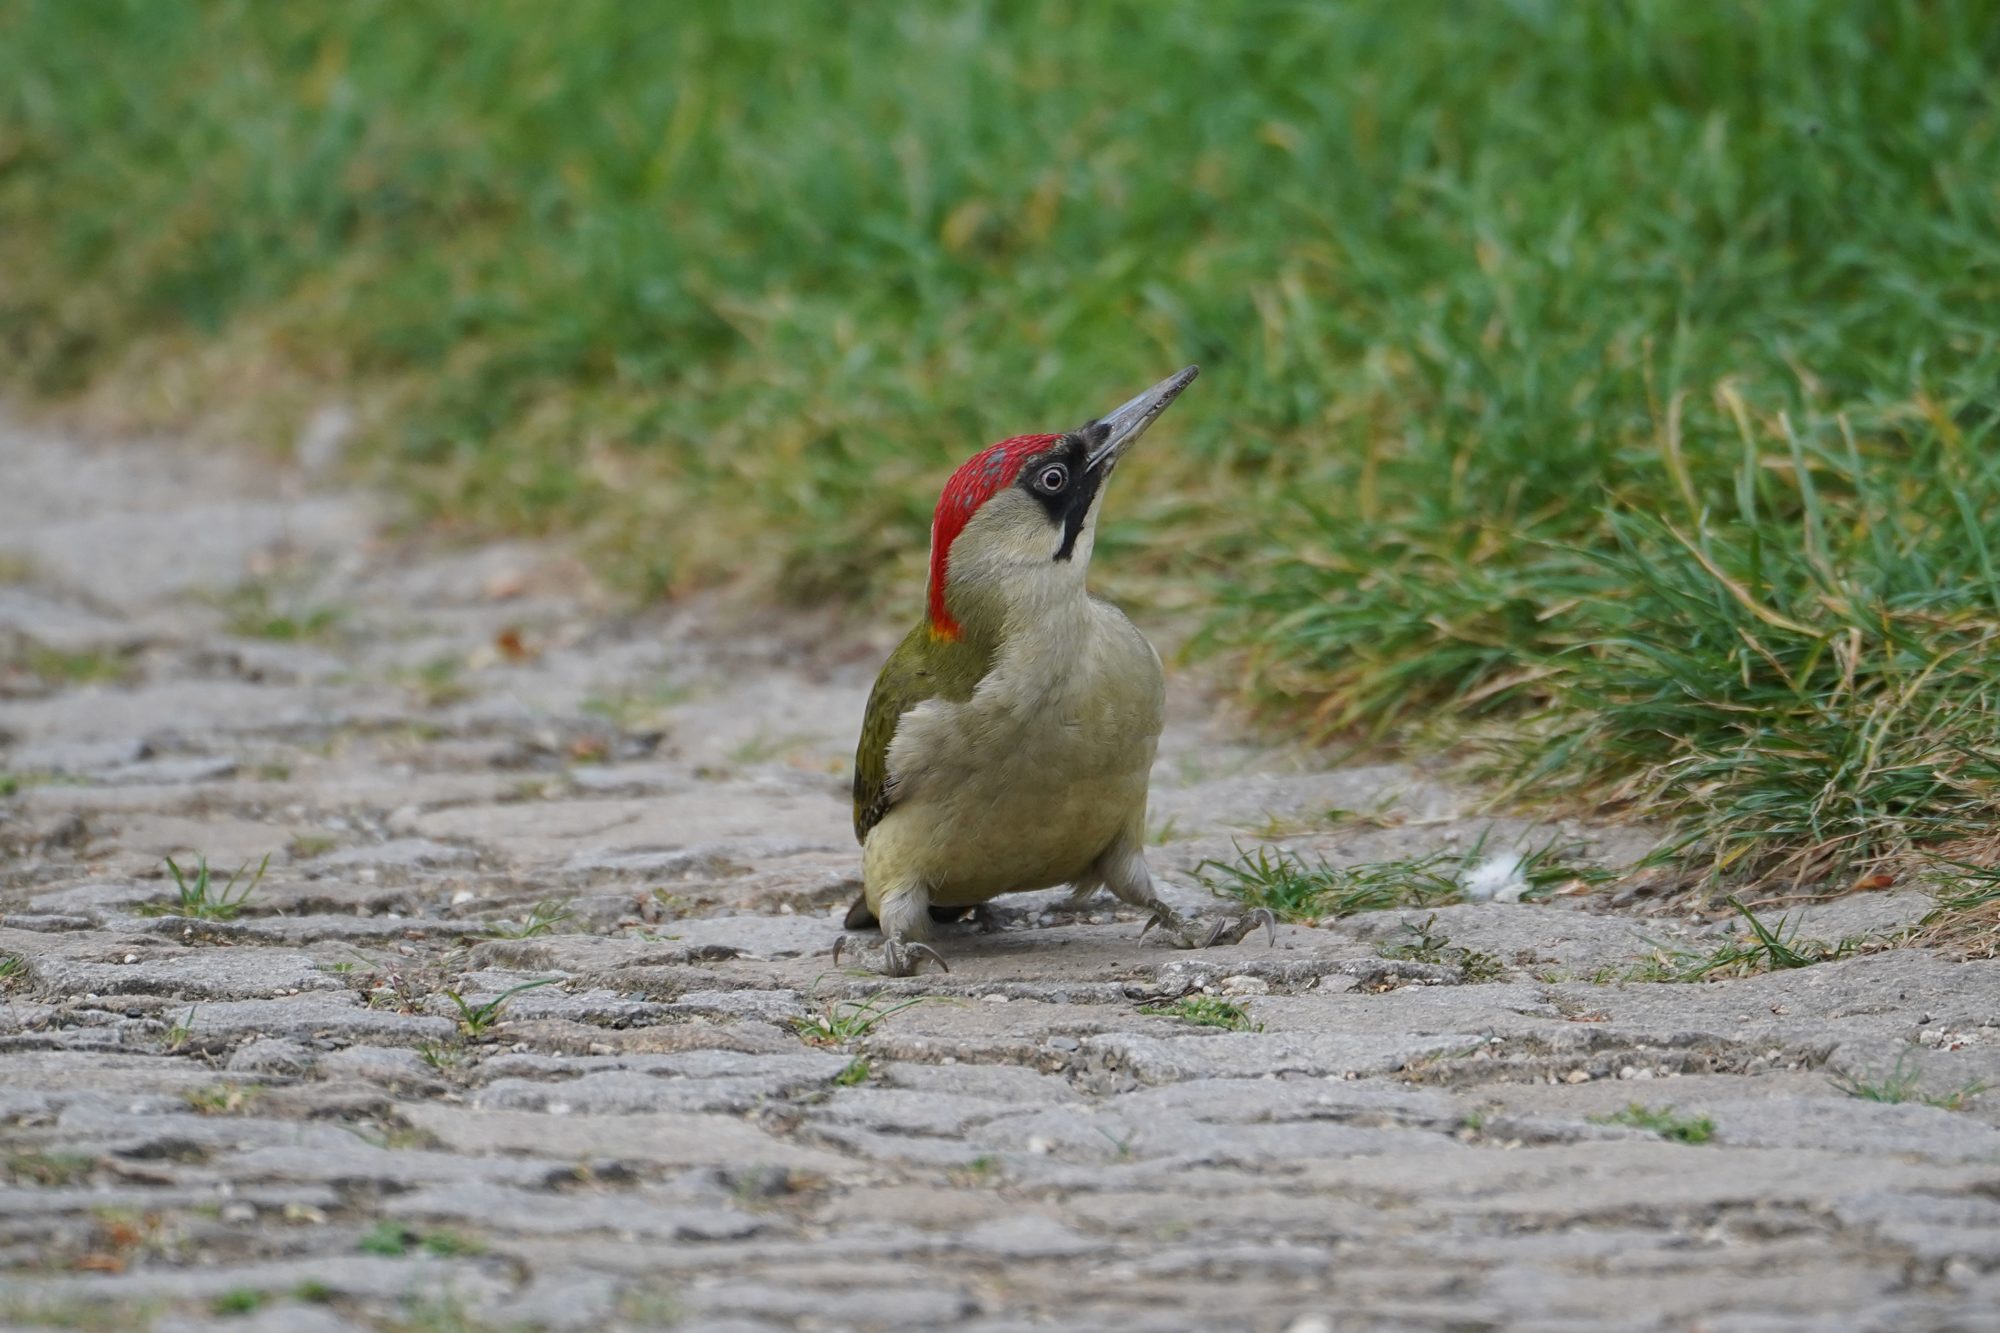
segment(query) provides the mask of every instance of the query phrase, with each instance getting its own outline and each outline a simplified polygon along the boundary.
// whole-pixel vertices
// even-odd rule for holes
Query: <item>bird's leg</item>
[[[948,973],[950,968],[940,953],[927,942],[932,926],[927,889],[920,884],[890,891],[883,898],[879,915],[882,940],[878,945],[871,946],[854,937],[843,935],[835,943],[833,956],[837,966],[844,951],[856,953],[864,964],[886,976],[903,977],[916,974],[927,960]]]
[[[1275,916],[1268,908],[1258,907],[1238,914],[1209,917],[1183,915],[1160,899],[1140,845],[1129,837],[1117,843],[1101,857],[1095,868],[1114,895],[1123,902],[1146,910],[1152,915],[1141,931],[1142,938],[1158,926],[1166,943],[1175,947],[1191,949],[1238,944],[1261,926],[1266,930],[1269,943],[1276,944]]]
[[[1073,911],[1085,908],[1104,885],[1104,879],[1100,871],[1094,868],[1071,885],[1069,894],[1061,905],[1064,909]]]

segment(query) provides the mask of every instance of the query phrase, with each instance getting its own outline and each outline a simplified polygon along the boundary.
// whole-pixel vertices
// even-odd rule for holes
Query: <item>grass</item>
[[[1484,832],[1464,853],[1431,853],[1426,857],[1401,857],[1392,861],[1363,861],[1357,865],[1333,865],[1320,856],[1309,862],[1289,849],[1261,846],[1246,852],[1238,842],[1235,861],[1202,861],[1193,871],[1204,885],[1253,907],[1267,907],[1288,921],[1311,921],[1320,917],[1343,917],[1405,907],[1439,907],[1465,901],[1464,878],[1487,857]],[[1577,847],[1552,841],[1520,853],[1514,874],[1528,885],[1523,897],[1544,897],[1573,882],[1600,883],[1611,873],[1571,862]]]
[[[1181,999],[1169,1004],[1143,1005],[1139,1011],[1143,1014],[1174,1017],[1198,1026],[1213,1027],[1231,1031],[1262,1031],[1262,1025],[1252,1022],[1247,1011],[1238,1003],[1218,997],[1196,996]]]
[[[29,973],[26,959],[19,955],[0,955],[0,990],[10,989],[13,985],[25,979]]]
[[[441,709],[463,701],[471,696],[471,690],[461,678],[466,664],[461,658],[447,654],[434,657],[416,666],[400,668],[390,673],[393,680],[412,692],[423,706],[430,709]]]
[[[253,1288],[232,1288],[217,1295],[211,1302],[211,1312],[220,1317],[238,1316],[253,1313],[270,1300],[270,1294]]]
[[[118,654],[97,649],[60,650],[28,642],[20,648],[14,661],[0,664],[15,666],[46,685],[71,686],[122,682],[131,676],[133,668],[129,660]]]
[[[267,1091],[259,1086],[248,1086],[231,1083],[221,1083],[207,1087],[188,1090],[184,1095],[187,1104],[198,1113],[206,1115],[226,1115],[247,1112]]]
[[[508,939],[524,939],[552,933],[558,925],[575,917],[570,898],[538,901],[521,920],[496,922],[485,927],[478,933],[485,938]]]
[[[1452,944],[1448,936],[1435,930],[1436,916],[1433,912],[1422,924],[1404,921],[1398,938],[1377,945],[1377,955],[1388,959],[1414,961],[1458,968],[1468,983],[1494,981],[1504,974],[1504,966],[1496,956],[1464,946]]]
[[[1781,917],[1775,926],[1764,922],[1737,898],[1731,897],[1728,904],[1743,918],[1750,932],[1745,936],[1722,943],[1707,953],[1671,948],[1656,948],[1651,957],[1625,975],[1624,980],[1647,981],[1696,982],[1774,971],[1801,968],[1850,956],[1863,948],[1868,941],[1852,936],[1833,943],[1799,939],[1789,917]]]
[[[469,1062],[469,1056],[464,1050],[433,1041],[425,1041],[416,1046],[416,1051],[425,1064],[439,1073],[450,1073],[465,1067]]]
[[[1920,1090],[1922,1075],[1919,1069],[1907,1066],[1908,1055],[1900,1054],[1893,1069],[1881,1075],[1865,1075],[1853,1072],[1839,1073],[1831,1076],[1832,1085],[1850,1097],[1886,1104],[1918,1103],[1951,1111],[1964,1111],[1988,1086],[1981,1081],[1971,1081],[1947,1093],[1925,1093]]]
[[[150,1326],[165,1311],[166,1302],[159,1299],[140,1301],[89,1299],[57,1299],[0,1293],[0,1325],[40,1329],[56,1328],[88,1333],[127,1333],[132,1329]]]
[[[301,861],[313,859],[334,849],[338,844],[337,839],[328,835],[302,834],[294,837],[287,845],[287,854],[294,861]]]
[[[164,1049],[169,1053],[177,1053],[192,1040],[193,1034],[192,1024],[196,1010],[196,1006],[191,1006],[184,1018],[169,1025],[163,1036]]]
[[[518,984],[479,1004],[468,1001],[459,990],[446,988],[441,992],[456,1007],[461,1034],[471,1040],[479,1040],[503,1018],[506,1007],[516,995],[525,991],[557,983],[562,978],[544,978]]]
[[[1678,1114],[1675,1107],[1649,1108],[1638,1102],[1633,1102],[1619,1112],[1592,1118],[1593,1123],[1622,1125],[1652,1132],[1669,1141],[1692,1145],[1706,1144],[1712,1138],[1715,1126],[1709,1117]]]
[[[385,1257],[401,1257],[418,1249],[438,1257],[454,1257],[480,1254],[486,1249],[482,1241],[448,1230],[425,1232],[387,1220],[377,1222],[359,1238],[358,1247],[362,1252]]]
[[[1255,906],[1267,907],[1286,920],[1303,920],[1403,907],[1427,907],[1462,901],[1462,892],[1453,873],[1460,859],[1444,853],[1418,858],[1335,866],[1321,858],[1309,863],[1302,856],[1287,849],[1261,846],[1245,852],[1239,845],[1235,861],[1202,860],[1195,875],[1209,888]]]
[[[874,1074],[869,1061],[864,1058],[857,1057],[835,1075],[833,1081],[836,1086],[843,1087],[859,1086],[869,1081]]]
[[[227,617],[226,626],[229,632],[238,636],[282,642],[301,642],[325,638],[336,628],[343,614],[338,607],[308,603],[265,580],[253,580],[239,586],[217,601]]]
[[[622,733],[637,731],[662,725],[665,713],[694,696],[694,688],[684,684],[657,684],[643,687],[622,687],[606,693],[594,694],[584,699],[580,707],[583,712],[606,719]]]
[[[1466,736],[1520,792],[1637,809],[1676,823],[1684,864],[1729,884],[1825,882],[2000,822],[1997,374],[2000,369],[1999,27],[1983,0],[1799,0],[1471,6],[1450,21],[1393,0],[1246,7],[1224,24],[1199,3],[897,7],[709,6],[664,23],[617,2],[432,7],[23,2],[0,15],[0,368],[10,388],[118,421],[289,442],[332,395],[354,402],[364,465],[406,489],[421,516],[456,530],[575,533],[618,584],[645,595],[737,578],[794,603],[889,596],[914,617],[930,505],[947,467],[998,435],[1076,423],[1190,360],[1205,376],[1120,477],[1100,543],[1111,590],[1207,617],[1202,647],[1240,653],[1254,695],[1319,734]]]
[[[864,1037],[887,1018],[923,1002],[927,997],[918,997],[886,1005],[878,994],[863,1001],[822,1001],[814,1011],[789,1019],[794,1032],[810,1045],[823,1046],[841,1045]],[[840,1075],[845,1075],[855,1067],[851,1063]]]
[[[1941,860],[1933,863],[1939,879],[1933,891],[1935,906],[1922,920],[1911,938],[1918,944],[1946,946],[1970,959],[1989,959],[2000,955],[2000,867],[1979,865],[1958,860]]]
[[[59,1187],[73,1185],[87,1180],[96,1166],[98,1158],[90,1154],[69,1152],[24,1152],[8,1154],[4,1160],[6,1176],[21,1184],[44,1187]]]
[[[176,885],[177,895],[174,902],[141,905],[138,910],[142,916],[174,916],[210,920],[230,920],[240,915],[267,870],[270,858],[268,853],[246,883],[247,862],[218,889],[205,856],[198,854],[195,871],[191,878],[171,857],[164,861]]]
[[[1420,857],[1336,866],[1319,857],[1311,860],[1286,848],[1261,845],[1247,851],[1238,843],[1233,861],[1205,860],[1198,864],[1194,873],[1207,887],[1255,906],[1267,907],[1287,920],[1308,920],[1389,909],[1438,907],[1464,901],[1463,880],[1486,857],[1487,837],[1483,834],[1469,849],[1458,853],[1443,851]],[[1572,862],[1575,846],[1553,841],[1520,852],[1515,874],[1528,884],[1524,896],[1540,897],[1574,881],[1599,882],[1610,877],[1606,871]]]

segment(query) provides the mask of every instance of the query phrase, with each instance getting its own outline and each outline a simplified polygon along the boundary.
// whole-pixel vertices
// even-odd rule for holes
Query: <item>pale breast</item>
[[[1092,602],[1093,612],[1080,634],[1034,651],[1003,652],[972,698],[959,704],[933,699],[906,716],[889,751],[889,767],[898,784],[897,806],[876,832],[892,838],[930,886],[935,902],[976,901],[1000,892],[1070,882],[1116,837],[1143,820],[1148,781],[1161,725],[1164,691],[1159,659],[1145,639],[1116,608]]]

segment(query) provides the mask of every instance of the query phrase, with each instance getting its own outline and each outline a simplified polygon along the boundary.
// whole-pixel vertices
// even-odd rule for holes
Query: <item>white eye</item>
[[[1061,491],[1067,483],[1069,476],[1067,468],[1060,464],[1051,464],[1043,469],[1036,479],[1038,489],[1051,494]]]

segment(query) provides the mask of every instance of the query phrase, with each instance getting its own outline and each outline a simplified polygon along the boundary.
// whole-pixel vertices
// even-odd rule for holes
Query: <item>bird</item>
[[[949,972],[931,929],[1003,894],[1070,884],[1078,902],[1102,888],[1149,914],[1142,936],[1158,926],[1167,942],[1189,948],[1239,942],[1261,925],[1275,938],[1275,919],[1266,908],[1211,921],[1183,915],[1161,900],[1145,854],[1148,786],[1164,715],[1164,676],[1157,651],[1123,611],[1087,591],[1087,576],[1107,481],[1125,454],[1200,373],[1192,364],[1074,431],[1003,438],[972,456],[947,480],[933,513],[925,614],[887,659],[870,692],[856,753],[852,791],[855,834],[862,847],[863,888],[844,919],[850,932],[879,926],[880,944],[841,935],[833,958],[851,947],[885,976],[910,976],[929,963]]]

